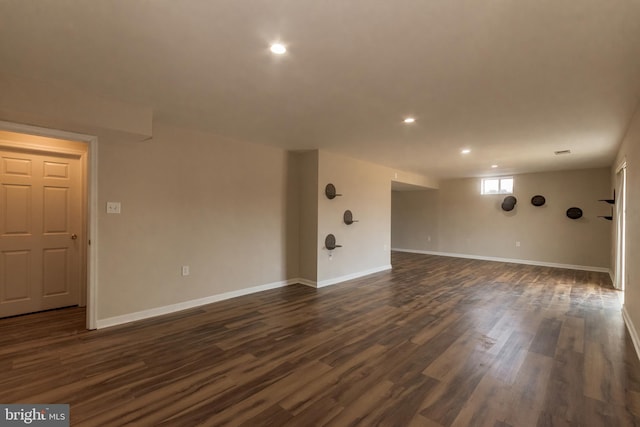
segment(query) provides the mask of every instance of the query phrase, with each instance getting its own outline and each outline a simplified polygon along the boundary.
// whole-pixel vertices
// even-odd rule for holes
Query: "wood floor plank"
[[[392,383],[393,385],[385,399],[381,400],[367,415],[363,420],[364,425],[387,426],[405,426],[410,424],[418,410],[423,404],[426,398],[435,388],[439,382],[416,372],[412,377],[396,383]]]
[[[562,326],[558,340],[558,350],[568,350],[580,353],[584,353],[584,337],[585,325],[584,318],[580,318],[571,316],[565,316],[563,321]]]
[[[613,426],[640,425],[640,363],[622,318],[620,299],[607,274],[396,252],[392,253],[393,269],[322,289],[295,285],[227,300],[197,308],[98,331],[85,331],[84,308],[71,308],[0,320],[0,403],[69,403],[73,426],[165,425],[170,426],[350,426],[553,426],[574,425]]]
[[[513,400],[513,395],[511,386],[489,375],[485,375],[467,401],[451,426],[457,427],[478,426],[485,426],[489,427],[493,426],[498,422],[504,421],[509,414]]]
[[[546,416],[548,421],[554,423],[567,422],[576,425],[584,425],[588,420],[584,420],[584,411],[580,410],[585,406],[584,385],[584,354],[576,352],[572,350],[559,350],[558,349],[545,395],[546,400],[543,406],[543,413],[539,425]]]
[[[562,325],[562,320],[555,318],[551,319],[547,318],[542,321],[538,330],[530,346],[529,351],[550,357],[553,357],[556,351],[557,343],[560,333]]]
[[[267,411],[271,411],[275,415],[288,419],[287,415],[294,416],[289,412],[280,407],[282,411],[275,410],[273,406],[287,397],[297,394],[299,390],[303,388],[310,383],[325,375],[333,369],[330,366],[318,361],[314,361],[295,368],[292,372],[281,379],[271,384],[258,392],[253,394],[252,399],[243,400],[234,405],[229,407],[215,415],[215,423],[230,424],[246,423],[260,419],[260,414]]]
[[[513,384],[528,353],[528,348],[534,336],[529,333],[516,330],[514,329],[496,357],[497,363],[494,363],[489,370],[489,375],[507,384]]]
[[[458,416],[460,412],[488,370],[494,357],[493,355],[485,352],[474,351],[470,354],[465,354],[466,358],[465,362],[461,364],[453,371],[450,374],[446,381],[441,383],[436,392],[427,399],[426,403],[426,408],[419,412],[420,414],[431,420],[439,423],[443,425],[451,425]]]
[[[364,425],[371,425],[368,419],[372,414],[373,410],[380,404],[384,402],[394,384],[386,380],[376,382],[371,387],[364,390],[354,399],[350,401],[344,407],[345,409],[339,413],[325,425],[333,427],[338,427],[361,424]]]
[[[339,405],[331,396],[326,396],[315,401],[296,414],[292,419],[285,423],[283,423],[283,427],[311,426],[312,425],[323,426],[329,423],[329,421],[335,418],[338,414],[344,410],[344,407]]]
[[[543,408],[545,403],[545,395],[554,363],[554,359],[534,352],[528,352],[526,357],[520,369],[517,377],[512,387],[512,391],[514,398],[509,416],[504,421],[515,426],[536,425],[540,412]]]
[[[307,386],[298,391],[295,395],[291,395],[281,400],[280,404],[283,408],[288,410],[295,414],[300,412],[317,401],[322,399],[327,396],[332,398],[332,400],[338,402],[340,395],[336,392],[340,390],[340,383],[342,382],[361,367],[365,365],[366,361],[384,352],[386,348],[377,344],[375,344],[364,351],[355,355],[320,378]],[[356,374],[355,378],[359,378]]]

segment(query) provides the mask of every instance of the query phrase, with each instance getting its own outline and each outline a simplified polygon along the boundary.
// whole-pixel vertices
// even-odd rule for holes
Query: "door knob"
[[[75,233],[71,235],[71,239],[74,240],[76,240],[78,236],[77,237],[77,233],[76,235]]]

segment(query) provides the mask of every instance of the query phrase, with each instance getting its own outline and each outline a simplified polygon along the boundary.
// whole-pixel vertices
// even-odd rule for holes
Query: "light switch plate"
[[[106,208],[106,212],[109,214],[120,214],[121,212],[121,203],[119,202],[107,202]]]

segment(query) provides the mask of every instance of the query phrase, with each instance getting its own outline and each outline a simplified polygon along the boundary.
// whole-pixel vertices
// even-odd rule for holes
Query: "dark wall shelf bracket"
[[[615,195],[615,188],[613,191],[613,198],[611,199],[599,199],[599,201],[605,202],[609,204],[614,205],[615,203],[616,196]]]
[[[607,216],[600,216],[598,217],[603,218],[607,220],[612,221],[613,219],[613,206],[611,209],[611,215]]]

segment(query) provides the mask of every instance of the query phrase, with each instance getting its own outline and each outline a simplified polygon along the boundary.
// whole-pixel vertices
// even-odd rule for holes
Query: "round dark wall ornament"
[[[342,196],[342,194],[337,194],[336,189],[336,187],[332,184],[330,183],[326,185],[325,190],[325,194],[328,199],[333,199],[338,196]]]
[[[571,219],[578,219],[582,217],[583,215],[583,210],[577,207],[570,207],[566,212],[566,216]]]
[[[512,211],[517,203],[517,199],[513,196],[507,196],[503,201],[501,206],[504,211]]]
[[[350,225],[354,223],[354,222],[358,222],[358,220],[355,220],[354,221],[352,212],[350,210],[346,210],[343,215],[343,220],[345,224]]]
[[[546,202],[546,200],[544,196],[540,195],[536,195],[532,197],[531,201],[532,205],[538,207],[543,206]]]
[[[512,204],[515,205],[517,203],[517,199],[513,196],[507,196],[506,198],[505,196],[504,203]]]
[[[337,245],[335,236],[332,234],[328,234],[325,239],[325,248],[329,250],[332,250],[339,247],[343,247],[341,245]]]

